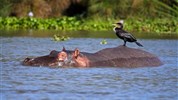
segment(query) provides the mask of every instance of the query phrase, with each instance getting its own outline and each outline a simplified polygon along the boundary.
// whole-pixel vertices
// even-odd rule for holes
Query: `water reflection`
[[[14,37],[12,36],[25,37],[23,36],[28,37],[53,37],[54,34],[59,34],[61,36],[67,36],[77,38],[118,38],[115,35],[115,34],[112,30],[108,31],[66,31],[50,30],[12,30],[14,31],[10,30],[0,30],[0,34],[1,32],[0,36],[7,37]],[[133,33],[135,37],[143,39],[178,39],[177,33],[165,33],[161,34],[155,33],[139,33],[133,32],[132,35]]]

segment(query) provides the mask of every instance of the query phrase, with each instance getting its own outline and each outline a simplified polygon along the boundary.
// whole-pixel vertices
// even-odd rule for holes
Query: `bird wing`
[[[135,40],[137,39],[132,35],[132,34],[127,32],[123,30],[122,31],[120,35],[121,36],[127,38],[131,38]]]

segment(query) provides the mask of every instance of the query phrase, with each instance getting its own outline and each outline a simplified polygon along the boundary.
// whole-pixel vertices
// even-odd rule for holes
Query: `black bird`
[[[138,42],[137,41],[137,40],[132,34],[127,32],[128,31],[123,30],[123,20],[122,20],[117,23],[113,24],[115,27],[113,29],[116,34],[120,39],[124,40],[124,42],[123,46],[126,46],[126,42],[134,42],[139,46],[143,47],[143,45]]]

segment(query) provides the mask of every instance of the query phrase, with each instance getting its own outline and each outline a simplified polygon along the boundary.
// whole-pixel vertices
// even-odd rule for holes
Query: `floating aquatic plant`
[[[105,40],[105,39],[101,41],[100,44],[107,44],[108,43],[107,40]]]
[[[54,34],[56,35],[53,36],[53,40],[56,41],[66,41],[70,39],[70,37],[66,36],[62,36]]]

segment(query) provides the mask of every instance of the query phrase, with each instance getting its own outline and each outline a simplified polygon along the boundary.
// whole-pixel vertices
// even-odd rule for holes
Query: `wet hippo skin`
[[[148,52],[138,49],[131,48],[123,46],[118,46],[120,47],[111,48],[107,48],[97,52],[93,54],[86,54],[86,58],[87,57],[89,61],[89,65],[90,67],[99,66],[103,66],[108,67],[106,66],[119,67],[125,67],[129,68],[138,67],[155,66],[159,66],[163,64],[156,56]]]
[[[123,46],[119,46],[114,48],[109,48],[103,49],[95,53],[80,52],[78,48],[73,51],[61,50],[67,54],[66,60],[60,60],[64,62],[61,64],[59,64],[59,60],[56,59],[61,59],[60,56],[56,56],[59,55],[60,55],[61,52],[53,51],[48,55],[35,58],[31,61],[27,58],[23,61],[23,65],[36,66],[47,66],[51,67],[56,66],[61,66],[84,67],[82,68],[89,67],[118,67],[129,68],[144,67],[159,66],[163,64],[159,59],[159,58],[154,55],[150,53],[139,49],[131,48]]]
[[[25,66],[35,66],[33,67],[37,66],[35,67],[44,66],[53,67],[62,66],[64,63],[67,56],[68,55],[64,52],[63,51],[63,50],[60,52],[54,50],[52,51],[51,51],[49,55],[42,56],[33,58],[27,58],[21,63]]]
[[[45,55],[47,56],[43,56],[35,58],[26,58],[23,62],[22,64],[26,66],[50,66],[51,67],[57,65],[57,60],[53,57],[48,56],[50,55]]]

